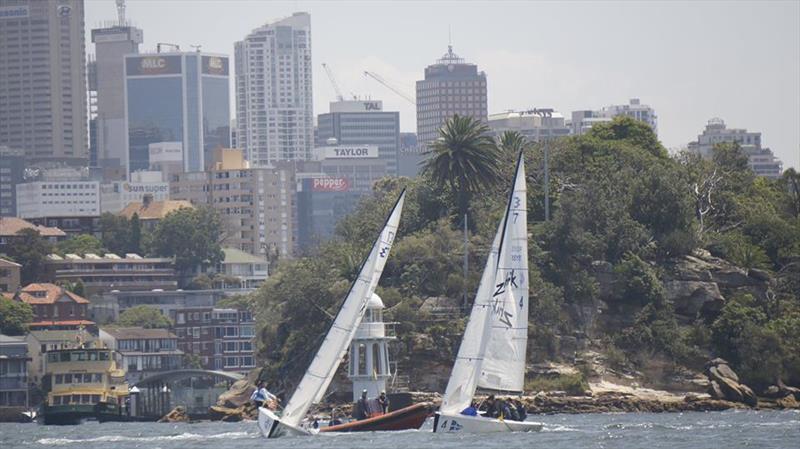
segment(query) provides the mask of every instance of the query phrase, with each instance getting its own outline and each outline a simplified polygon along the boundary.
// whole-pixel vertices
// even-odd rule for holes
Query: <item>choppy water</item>
[[[430,419],[420,431],[347,434],[263,440],[253,422],[235,423],[160,424],[154,423],[89,423],[78,426],[57,427],[32,424],[0,424],[0,449],[31,448],[82,449],[131,448],[154,449],[199,448],[227,449],[252,448],[358,448],[385,449],[442,448],[484,448],[488,449],[541,448],[555,449],[590,448],[704,449],[725,448],[800,448],[800,414],[796,411],[733,411],[727,412],[665,414],[605,414],[537,416],[532,419],[545,423],[543,432],[524,434],[468,435],[431,434]]]

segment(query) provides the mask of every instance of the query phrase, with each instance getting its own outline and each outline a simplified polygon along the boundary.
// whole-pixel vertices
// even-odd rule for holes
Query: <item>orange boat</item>
[[[375,416],[366,419],[320,428],[319,432],[354,432],[377,431],[393,431],[415,429],[419,429],[429,415],[431,403],[419,403],[387,413]]]

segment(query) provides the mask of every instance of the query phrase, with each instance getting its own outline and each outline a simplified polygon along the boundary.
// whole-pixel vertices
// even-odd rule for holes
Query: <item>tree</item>
[[[128,246],[128,252],[140,254],[141,252],[141,247],[142,239],[141,224],[138,213],[134,213],[131,218],[129,223],[130,231],[130,238]]]
[[[57,283],[65,289],[79,296],[84,297],[85,295],[85,285],[81,279],[77,279],[77,280],[73,282],[68,281],[64,281]]]
[[[120,255],[125,254],[130,246],[130,233],[131,235],[130,223],[126,217],[116,215],[106,212],[100,216],[98,227],[100,231],[102,244],[109,251]]]
[[[120,326],[133,327],[141,327],[150,329],[157,328],[168,328],[172,325],[172,321],[167,317],[161,314],[159,310],[149,306],[143,305],[133,307],[122,312],[119,317],[118,323]]]
[[[185,275],[198,266],[203,267],[216,266],[224,257],[220,244],[221,230],[221,222],[217,213],[212,208],[203,207],[199,208],[182,208],[171,212],[160,221],[153,233],[151,252],[159,256],[175,258],[175,264],[178,272]]]
[[[489,135],[489,128],[473,117],[454,115],[443,126],[439,131],[440,137],[430,145],[423,167],[423,173],[433,179],[440,188],[449,187],[457,199],[459,218],[468,213],[471,199],[475,194],[495,185],[499,179],[498,152],[495,144]]]
[[[29,304],[0,296],[0,333],[7,335],[24,335],[27,331],[28,325],[33,319],[33,309]]]
[[[103,247],[102,242],[92,235],[86,234],[81,234],[57,243],[55,250],[59,255],[72,254],[83,256],[87,253],[102,254],[103,252]]]
[[[21,281],[23,285],[39,281],[44,272],[45,258],[52,250],[51,244],[40,235],[39,231],[31,228],[28,228],[19,230],[9,246],[8,255],[16,262],[22,265],[21,272]]]

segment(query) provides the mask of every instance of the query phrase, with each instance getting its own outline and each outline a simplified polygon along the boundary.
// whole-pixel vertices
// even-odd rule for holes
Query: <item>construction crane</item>
[[[373,72],[368,71],[364,71],[364,75],[372,78],[404,99],[410,102],[411,104],[416,105],[416,102],[414,98],[401,90],[393,86],[381,76]]]
[[[337,100],[342,102],[344,99],[340,88],[331,69],[326,63],[322,63],[328,77],[335,91]]]

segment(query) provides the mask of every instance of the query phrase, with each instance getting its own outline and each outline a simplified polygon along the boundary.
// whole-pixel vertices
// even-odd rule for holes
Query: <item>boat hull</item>
[[[74,405],[43,406],[39,418],[38,422],[45,425],[76,425],[88,419],[96,419],[96,414],[93,405],[83,404],[76,404]]]
[[[429,404],[425,403],[416,404],[382,415],[362,420],[350,422],[338,425],[321,428],[319,432],[356,432],[379,431],[396,431],[414,429],[418,429],[421,427],[428,415]]]
[[[317,432],[290,425],[281,421],[280,418],[267,408],[261,407],[258,412],[258,425],[262,435],[266,438],[278,438],[288,436],[305,436],[312,435]]]
[[[527,432],[540,431],[543,427],[541,423],[524,421],[503,420],[478,416],[458,415],[449,415],[436,412],[435,414],[433,431],[436,433],[490,433],[513,432]]]

